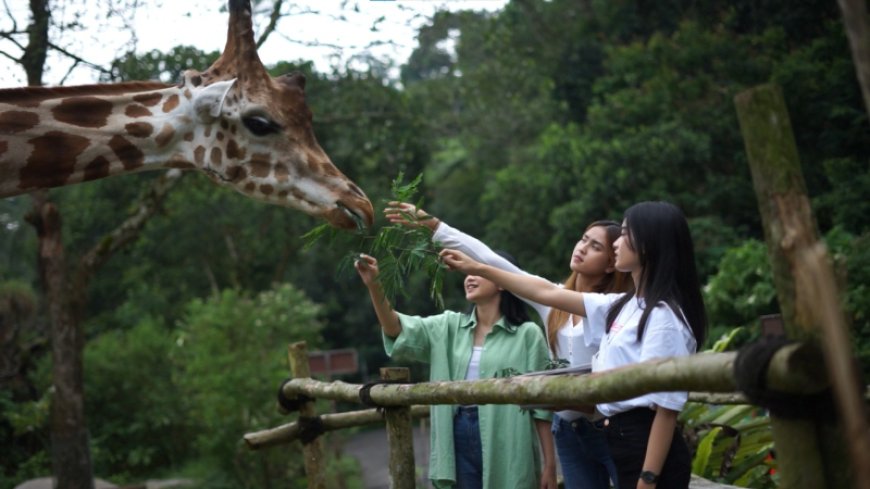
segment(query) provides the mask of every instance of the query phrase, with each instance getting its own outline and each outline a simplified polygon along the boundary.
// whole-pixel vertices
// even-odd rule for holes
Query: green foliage
[[[176,46],[167,53],[163,53],[155,50],[142,54],[128,53],[113,62],[108,76],[104,75],[104,81],[157,80],[167,83],[172,83],[180,81],[185,70],[192,69],[204,71],[219,57],[219,52],[206,53],[191,46]]]
[[[437,243],[431,241],[431,232],[423,226],[408,227],[396,224],[381,227],[373,237],[362,231],[354,235],[336,230],[327,224],[323,224],[304,234],[303,239],[307,240],[306,247],[310,248],[323,238],[332,246],[343,241],[338,247],[350,249],[338,263],[338,274],[347,273],[362,252],[378,259],[379,271],[378,279],[388,300],[393,304],[399,294],[409,297],[405,278],[420,270],[424,271],[430,281],[429,294],[439,308],[444,309],[442,290],[446,267],[439,259]],[[422,178],[422,174],[407,183],[403,183],[403,176],[401,172],[392,183],[391,190],[392,198],[386,201],[413,202]],[[402,212],[403,216],[411,222],[420,222],[416,215]],[[415,202],[418,208],[422,208],[422,199]]]
[[[191,301],[173,331],[151,318],[142,318],[133,329],[109,331],[89,343],[86,353],[86,388],[87,412],[95,448],[93,456],[96,472],[109,475],[115,480],[133,482],[154,473],[176,471],[201,480],[203,487],[266,487],[278,481],[298,480],[302,463],[289,462],[279,452],[251,452],[241,441],[242,434],[280,424],[282,418],[275,408],[275,388],[287,375],[286,352],[280,345],[303,340],[316,349],[321,343],[320,309],[295,288],[286,283],[252,296],[229,288],[211,299]]]
[[[696,440],[697,446],[692,464],[692,473],[714,481],[759,489],[771,489],[776,487],[775,473],[776,465],[771,455],[773,450],[773,439],[768,418],[760,408],[746,405],[733,405],[719,406],[694,403],[687,403],[680,415],[680,419],[683,424],[685,433],[691,440]]]
[[[188,417],[193,426],[192,438],[193,450],[203,462],[207,462],[213,475],[236,481],[242,487],[268,487],[276,480],[292,480],[300,475],[301,460],[289,461],[279,452],[253,453],[241,441],[241,434],[281,424],[282,417],[275,408],[275,388],[287,375],[286,350],[280,346],[297,341],[306,341],[311,349],[321,345],[320,332],[322,326],[318,320],[319,308],[313,304],[297,289],[289,285],[281,285],[252,297],[235,290],[224,290],[219,297],[191,302],[180,324],[171,358],[178,363],[177,381],[189,406]]]
[[[727,250],[719,263],[718,272],[712,276],[703,290],[705,304],[710,318],[714,320],[711,324],[713,330],[730,329],[737,326],[756,326],[759,315],[778,313],[778,306],[765,244],[756,240],[748,240],[741,245]]]
[[[174,379],[178,365],[167,359],[173,345],[172,336],[163,325],[151,318],[143,317],[134,327],[127,330],[118,329],[104,333],[88,343],[85,353],[85,388],[86,414],[90,423],[94,449],[92,457],[96,473],[107,475],[119,481],[133,481],[158,469],[171,469],[191,451],[192,423],[186,419],[188,406],[182,401],[186,398]]]

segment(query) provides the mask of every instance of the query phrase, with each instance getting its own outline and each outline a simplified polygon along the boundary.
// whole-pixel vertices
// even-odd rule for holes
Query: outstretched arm
[[[559,287],[539,277],[528,275],[508,272],[473,260],[458,250],[444,249],[439,253],[444,262],[452,269],[458,270],[470,275],[476,275],[492,281],[499,286],[517,295],[539,303],[571,313],[585,316],[586,312],[583,300],[583,293],[577,292]]]
[[[385,295],[382,287],[378,280],[379,271],[377,261],[375,258],[368,255],[361,254],[359,258],[355,261],[354,265],[361,278],[368,289],[375,312],[383,331],[386,336],[393,338],[398,337],[402,330],[401,323],[398,316]]]

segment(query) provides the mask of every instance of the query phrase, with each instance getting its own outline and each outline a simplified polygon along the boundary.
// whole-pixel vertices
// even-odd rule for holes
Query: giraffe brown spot
[[[267,177],[270,173],[271,169],[271,165],[268,161],[264,161],[260,159],[253,159],[248,165],[251,171],[251,175],[256,177],[263,178]]]
[[[58,131],[52,131],[31,139],[27,142],[32,145],[33,151],[27,161],[26,165],[20,169],[18,187],[21,189],[53,187],[63,185],[73,173],[76,159],[88,146],[90,141],[86,138]]]
[[[110,162],[103,156],[98,156],[88,164],[84,169],[83,181],[89,181],[107,177],[109,174]]]
[[[277,164],[275,167],[275,175],[276,179],[280,182],[285,182],[289,180],[289,169],[283,164]]]
[[[231,159],[243,159],[245,155],[245,150],[240,149],[238,145],[234,139],[230,139],[227,144],[226,151],[227,157]]]
[[[143,106],[138,104],[134,104],[125,108],[125,115],[132,118],[151,116],[152,114],[150,110]]]
[[[286,190],[282,190],[278,192],[277,197],[281,198],[282,199],[287,197],[288,193],[288,191]]]
[[[180,102],[180,98],[177,94],[173,94],[165,101],[162,107],[162,112],[166,113],[170,112],[178,106]]]
[[[223,141],[225,136],[224,137],[224,133],[220,131],[218,131],[216,135],[216,139],[219,141]]]
[[[205,148],[202,146],[198,146],[194,151],[194,158],[197,165],[201,166],[204,162]]]
[[[271,185],[266,184],[260,186],[260,191],[265,195],[269,195],[274,192],[274,187]]]
[[[189,89],[185,89],[185,90],[183,93],[185,98],[189,100],[192,98],[192,94],[190,90]]]
[[[158,147],[162,148],[168,144],[173,138],[175,134],[175,128],[170,124],[165,124],[158,135],[155,137],[155,141]]]
[[[142,104],[148,107],[152,107],[159,103],[163,96],[157,92],[151,92],[153,93],[142,94],[134,96],[133,100]]]
[[[229,125],[226,119],[222,119],[220,123],[222,129],[227,130]]]
[[[110,101],[94,97],[73,97],[61,101],[57,106],[52,109],[53,116],[58,121],[82,127],[101,127],[105,126],[112,111],[113,105]]]
[[[141,167],[144,163],[144,155],[142,151],[128,140],[122,136],[116,135],[109,142],[109,146],[123,165],[125,169],[130,170]]]
[[[216,166],[220,166],[222,163],[222,152],[220,148],[214,147],[210,153],[210,162]]]
[[[211,135],[211,126],[209,125],[208,127],[207,125],[204,131],[204,137],[209,138]]]
[[[234,135],[237,133],[237,126],[236,124],[232,124],[231,126],[230,124],[230,133]]]
[[[153,130],[153,126],[149,123],[143,122],[136,122],[134,123],[129,123],[125,125],[125,129],[129,135],[139,138],[143,138],[148,137],[152,134]]]
[[[189,142],[193,140],[194,139],[194,135],[193,132],[188,132],[184,134],[183,138],[184,140]]]
[[[244,190],[250,193],[254,191],[256,187],[256,184],[252,182],[250,182],[245,185]]]
[[[202,78],[200,75],[196,75],[192,77],[191,78],[191,84],[195,87],[199,87],[202,83]]]
[[[247,173],[243,167],[239,165],[228,168],[227,172],[226,170],[226,175],[229,180],[235,182],[240,181],[246,179]]]
[[[25,131],[35,126],[39,123],[39,118],[38,114],[31,112],[13,110],[0,113],[0,134],[12,134]]]

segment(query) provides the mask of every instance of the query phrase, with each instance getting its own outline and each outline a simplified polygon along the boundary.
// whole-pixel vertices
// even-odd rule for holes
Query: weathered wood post
[[[819,234],[812,214],[789,117],[780,88],[774,85],[763,85],[740,93],[734,98],[760,210],[778,300],[788,338],[818,345],[823,343],[823,330],[814,318],[813,308],[818,305],[809,288],[795,286],[801,255],[818,246]],[[786,419],[771,415],[771,422],[781,474],[780,486],[787,489],[836,489],[850,487],[853,475],[845,451],[842,434],[836,423],[825,424],[809,419]],[[830,413],[833,420],[837,413]]]
[[[307,475],[309,489],[326,489],[325,475],[325,468],[322,442],[320,438],[317,438],[303,446],[304,467]],[[288,357],[291,369],[291,373],[294,378],[310,378],[310,370],[308,361],[307,346],[305,342],[298,342],[288,345]],[[299,409],[299,420],[316,417],[314,402],[309,401],[302,404]]]
[[[415,477],[415,464],[413,442],[413,431],[411,411],[410,406],[385,407],[385,419],[387,431],[387,436],[390,449],[389,458],[389,467],[392,483],[391,487],[395,489],[414,489],[416,484]],[[380,368],[381,380],[387,381],[410,382],[409,368]]]

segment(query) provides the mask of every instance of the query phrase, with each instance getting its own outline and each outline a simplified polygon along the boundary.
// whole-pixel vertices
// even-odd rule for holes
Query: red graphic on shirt
[[[622,329],[624,325],[615,321],[612,324],[608,333],[609,336],[614,336]]]

